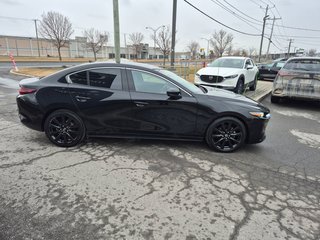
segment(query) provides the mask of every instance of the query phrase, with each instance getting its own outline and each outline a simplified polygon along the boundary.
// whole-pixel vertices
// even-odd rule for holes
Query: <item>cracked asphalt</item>
[[[269,99],[264,100],[264,104],[270,107],[273,116],[267,131],[267,140],[261,144],[245,146],[242,150],[232,154],[224,154],[213,152],[203,143],[170,142],[158,141],[103,139],[89,139],[87,143],[71,148],[58,148],[51,144],[42,133],[28,129],[19,123],[15,102],[16,92],[14,82],[19,78],[9,75],[2,69],[0,78],[0,239],[179,239],[191,240],[196,239],[320,239],[320,126],[319,103],[292,102],[272,106]]]

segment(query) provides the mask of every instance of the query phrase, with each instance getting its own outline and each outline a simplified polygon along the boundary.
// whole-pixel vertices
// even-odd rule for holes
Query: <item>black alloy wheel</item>
[[[217,151],[222,152],[232,152],[236,150],[241,147],[244,143],[246,138],[246,129],[244,125],[241,121],[236,118],[230,117],[224,117],[214,121],[210,126],[207,131],[206,137],[206,141],[211,148]]]
[[[71,147],[76,145],[81,142],[84,138],[85,134],[85,128],[83,123],[81,119],[74,113],[68,110],[59,110],[50,114],[46,120],[44,125],[44,129],[47,136],[51,142],[58,146],[63,147]]]
[[[239,79],[238,81],[234,92],[238,94],[243,94],[243,93],[245,89],[244,81],[243,79]]]

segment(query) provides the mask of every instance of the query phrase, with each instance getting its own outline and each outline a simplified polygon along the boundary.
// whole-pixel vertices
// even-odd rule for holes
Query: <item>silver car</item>
[[[271,103],[278,103],[281,98],[298,98],[307,99],[320,100],[320,58],[316,57],[296,57],[288,60],[281,70],[278,73],[274,81],[272,93],[271,98]]]

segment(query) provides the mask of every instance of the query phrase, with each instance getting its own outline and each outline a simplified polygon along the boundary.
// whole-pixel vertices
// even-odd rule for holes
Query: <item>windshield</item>
[[[311,71],[314,72],[320,72],[320,59],[294,59],[290,61],[284,66],[284,69],[291,70]]]
[[[195,85],[180,77],[174,73],[167,70],[161,69],[160,68],[159,72],[170,78],[174,80],[180,84],[188,90],[193,93],[202,94],[203,92],[202,90]]]
[[[226,58],[219,58],[212,62],[213,63],[208,64],[208,67],[216,67],[233,68],[243,68],[244,63],[244,59]]]

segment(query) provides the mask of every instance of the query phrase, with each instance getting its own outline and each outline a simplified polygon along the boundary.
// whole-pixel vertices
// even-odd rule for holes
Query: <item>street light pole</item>
[[[207,59],[209,55],[209,43],[211,39],[210,37],[210,39],[204,38],[200,38],[207,41]]]
[[[164,28],[166,26],[163,25],[161,26],[159,26],[159,27],[155,29],[151,27],[146,27],[146,29],[151,30],[153,31],[154,35],[153,34],[154,46],[154,54],[153,59],[155,55],[156,57],[156,33],[160,28]]]
[[[36,37],[37,41],[38,55],[40,58],[40,53],[39,40],[38,36],[37,21],[39,20],[35,19],[32,21],[34,21],[35,27]]]

